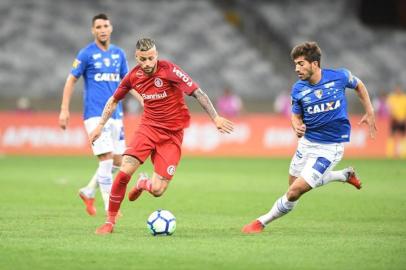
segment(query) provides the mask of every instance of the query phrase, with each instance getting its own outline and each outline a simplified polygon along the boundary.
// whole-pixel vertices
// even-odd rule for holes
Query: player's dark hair
[[[93,26],[95,21],[98,19],[106,20],[110,20],[106,14],[102,13],[95,15],[92,19],[92,26]]]
[[[294,47],[291,52],[291,56],[292,60],[294,60],[301,56],[303,56],[304,57],[306,61],[310,62],[310,63],[315,61],[318,62],[318,66],[321,67],[321,50],[317,43],[318,42],[311,41],[313,42],[305,42]]]
[[[147,51],[154,47],[155,45],[155,41],[153,39],[149,38],[142,38],[138,40],[136,44],[136,50],[143,51]]]

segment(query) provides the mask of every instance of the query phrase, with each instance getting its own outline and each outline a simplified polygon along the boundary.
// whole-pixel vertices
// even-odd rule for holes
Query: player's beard
[[[101,40],[99,39],[100,44],[104,45],[103,46],[107,45],[108,41],[108,39],[104,40]]]
[[[154,67],[150,68],[147,69],[150,71],[148,71],[144,68],[143,67],[143,71],[145,74],[150,76],[151,75],[155,72],[156,66],[156,64]]]
[[[310,68],[303,74],[303,78],[302,80],[308,81],[313,75],[314,73],[312,69]]]

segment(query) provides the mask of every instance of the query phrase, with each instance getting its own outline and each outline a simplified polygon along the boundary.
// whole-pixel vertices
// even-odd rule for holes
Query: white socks
[[[86,187],[82,188],[81,191],[85,193],[86,196],[90,198],[94,198],[95,197],[95,193],[98,186],[97,175],[97,169],[95,173],[89,182]]]
[[[101,193],[104,203],[106,212],[108,209],[109,199],[112,183],[112,177],[113,161],[114,160],[110,159],[108,160],[101,161],[100,160],[99,165],[97,172],[97,178]]]
[[[323,185],[325,185],[329,183],[329,182],[336,181],[344,182],[347,181],[347,174],[349,170],[348,171],[348,168],[342,170],[336,171],[331,171],[325,174],[323,178]]]
[[[286,194],[281,197],[281,198],[277,199],[270,211],[266,214],[256,219],[259,220],[264,226],[266,225],[272,221],[290,212],[294,207],[297,203],[297,201],[293,202],[287,200]]]
[[[115,174],[120,168],[120,166],[113,165],[112,170],[112,174]]]

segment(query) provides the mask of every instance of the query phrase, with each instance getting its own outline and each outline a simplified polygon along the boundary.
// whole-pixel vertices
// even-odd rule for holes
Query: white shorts
[[[289,174],[297,177],[301,176],[313,188],[314,188],[323,184],[323,179],[324,175],[334,168],[343,157],[344,149],[344,144],[342,143],[323,144],[311,142],[303,137],[298,142],[297,150],[291,161],[289,170]]]
[[[122,119],[109,119],[105,125],[102,132],[101,136],[93,143],[92,148],[94,155],[98,155],[111,152],[116,155],[120,155],[123,154],[126,146],[125,144],[123,123]],[[94,130],[99,123],[100,117],[93,117],[85,120],[84,123],[85,127],[88,134]]]

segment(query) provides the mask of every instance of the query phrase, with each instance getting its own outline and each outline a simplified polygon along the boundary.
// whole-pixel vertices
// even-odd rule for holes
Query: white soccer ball
[[[152,213],[148,218],[147,223],[147,227],[151,234],[155,236],[160,235],[172,235],[174,232],[176,228],[176,219],[174,215],[170,212],[166,210],[157,210]]]

